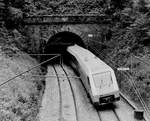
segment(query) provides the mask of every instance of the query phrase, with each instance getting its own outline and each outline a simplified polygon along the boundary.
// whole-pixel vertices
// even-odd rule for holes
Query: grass
[[[44,78],[33,77],[32,75],[42,75],[42,73],[39,67],[29,72],[14,79],[10,82],[0,87],[0,121],[38,121],[38,117],[37,117],[42,98],[42,96],[44,88]],[[0,41],[0,83],[2,83],[13,77],[18,74],[29,69],[30,68],[38,64],[38,62],[27,54],[21,51],[17,48],[16,47],[13,39],[16,39],[12,37],[9,38],[9,32],[4,28],[0,28],[0,34],[2,35],[1,37],[4,41]]]

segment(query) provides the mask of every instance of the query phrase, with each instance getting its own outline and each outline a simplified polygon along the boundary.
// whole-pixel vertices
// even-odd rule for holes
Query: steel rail
[[[105,44],[101,42],[99,42],[91,39],[89,40],[98,44],[103,45],[110,48],[111,46]]]
[[[138,109],[133,102],[132,102],[128,99],[126,97],[121,91],[120,93],[120,97],[124,100],[125,100],[128,105],[130,105],[130,108],[131,106],[134,110],[138,110]]]
[[[150,63],[145,62],[144,60],[139,57],[132,55],[134,57],[140,61],[150,66]]]
[[[89,102],[92,104],[94,103],[92,101],[88,92],[87,92],[87,90],[84,85],[82,81],[81,78],[77,78],[80,79],[80,82],[87,96],[87,97],[89,99]],[[100,114],[99,114],[99,111],[96,109],[97,115],[98,115],[100,121],[102,121]],[[67,73],[67,72],[66,72]],[[68,75],[68,74],[67,75]]]
[[[112,109],[112,110],[114,113],[114,114],[116,117],[118,121],[122,121],[121,120],[116,111],[114,110],[116,109]]]
[[[76,120],[79,121],[78,111],[77,106],[76,98],[73,88],[70,78],[68,78],[68,75],[62,64],[60,64],[60,65],[64,72],[68,80],[70,87],[73,97],[75,110],[76,114]]]
[[[81,80],[81,78],[79,78],[80,79],[81,84],[85,92],[86,92],[87,97],[92,105],[93,103],[89,94],[85,86],[84,86],[83,81]],[[101,116],[100,116],[100,112],[96,109],[96,111],[100,121],[102,121]],[[64,68],[63,65],[62,66]],[[65,69],[64,69],[65,70]],[[67,72],[66,73],[67,73]],[[67,74],[68,75],[68,74]]]
[[[54,70],[58,81],[59,93],[59,117],[60,121],[61,121],[62,117],[63,119],[62,108],[62,94],[61,90],[60,79],[59,80],[58,74],[55,67],[53,66],[52,66]]]
[[[120,95],[123,100],[129,105],[131,105],[129,106],[133,108],[133,110],[138,110],[138,109],[133,102],[126,97],[121,91],[120,94]],[[144,121],[150,121],[148,119],[144,114]]]
[[[145,102],[142,97],[139,91],[138,91],[136,86],[134,82],[133,81],[129,81],[133,87],[134,90],[140,100],[141,103],[143,108],[144,108],[144,112],[146,113],[146,118],[145,116],[146,119],[144,120],[148,119],[150,117],[148,112],[149,110],[146,104],[145,103]],[[127,73],[124,74],[131,79],[128,80],[132,79],[131,78],[130,75]],[[147,120],[147,121],[148,121],[149,120]]]

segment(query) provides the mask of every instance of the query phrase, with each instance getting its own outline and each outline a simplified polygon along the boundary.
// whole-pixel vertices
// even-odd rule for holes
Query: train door
[[[79,65],[80,76],[85,87],[88,92],[89,87],[87,73],[86,75],[85,71],[81,65]]]
[[[89,91],[91,88],[91,86],[90,81],[88,75],[87,78],[87,86]]]
[[[70,55],[70,61],[71,59],[70,63],[76,73],[80,76],[80,73],[78,71],[79,66],[78,62],[74,56],[72,55]]]
[[[86,79],[85,82],[88,93],[90,94],[91,86],[89,76],[86,75]]]

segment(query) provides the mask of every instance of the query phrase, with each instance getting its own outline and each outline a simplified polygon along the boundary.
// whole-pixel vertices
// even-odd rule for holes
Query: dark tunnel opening
[[[64,54],[62,53],[66,52],[66,48],[71,45],[77,44],[83,47],[85,47],[85,45],[82,39],[81,38],[81,37],[74,33],[65,31],[64,32],[60,32],[52,36],[48,41],[45,48],[44,52],[45,54],[52,53],[57,53]]]
[[[52,54],[61,54],[61,57],[62,55],[64,59],[65,58],[67,54],[67,50],[66,52],[67,47],[72,45],[76,44],[85,48],[86,47],[82,39],[81,38],[81,37],[74,33],[65,31],[64,32],[60,32],[52,36],[48,41],[46,45],[44,50],[44,54],[48,55],[44,57],[46,58],[42,58],[45,60],[54,56],[55,55],[49,55]],[[56,58],[58,59],[55,59],[55,62],[60,62],[60,58]],[[49,64],[48,62],[46,65]]]

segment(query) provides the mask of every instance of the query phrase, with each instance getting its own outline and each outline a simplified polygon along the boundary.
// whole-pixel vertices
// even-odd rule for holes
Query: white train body
[[[71,64],[78,72],[85,87],[89,94],[91,98],[93,103],[96,104],[100,105],[104,104],[111,103],[120,99],[119,92],[119,90],[115,75],[115,74],[112,68],[105,63],[88,50],[81,47],[77,45],[73,45],[75,46],[69,46],[67,49],[68,54],[69,52],[69,59]]]

